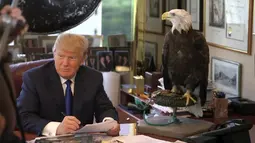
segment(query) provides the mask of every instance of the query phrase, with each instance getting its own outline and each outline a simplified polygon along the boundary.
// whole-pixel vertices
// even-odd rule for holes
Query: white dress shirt
[[[56,131],[61,122],[49,122],[44,128],[42,132],[42,135],[47,136],[54,136],[56,135]],[[64,83],[68,80],[61,77],[60,78],[63,89],[64,95],[65,97],[65,90],[67,86],[67,85]],[[70,80],[72,81],[71,86],[72,95],[74,96],[74,88],[75,80],[75,76],[71,79]],[[113,118],[109,117],[105,117],[103,120],[103,122],[107,120],[114,120]]]

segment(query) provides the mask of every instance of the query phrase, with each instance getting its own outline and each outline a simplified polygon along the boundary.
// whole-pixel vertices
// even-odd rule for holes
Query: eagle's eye
[[[175,16],[175,13],[171,13],[172,16]]]

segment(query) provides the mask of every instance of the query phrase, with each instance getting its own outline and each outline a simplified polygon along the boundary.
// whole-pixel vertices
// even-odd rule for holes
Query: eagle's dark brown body
[[[206,41],[203,35],[199,32],[192,30],[185,32],[183,30],[181,35],[176,29],[173,33],[171,31],[166,34],[163,49],[163,57],[164,79],[166,85],[165,86],[171,89],[173,85],[182,86],[193,91],[196,87],[200,86],[200,91],[199,96],[201,101],[201,105],[205,104],[206,99],[206,95],[208,75],[209,57],[209,49]]]

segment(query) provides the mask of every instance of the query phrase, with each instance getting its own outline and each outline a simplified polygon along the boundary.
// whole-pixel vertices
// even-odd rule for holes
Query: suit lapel
[[[54,63],[50,66],[50,68],[48,73],[49,81],[47,84],[49,91],[48,92],[51,97],[52,101],[52,104],[56,104],[57,107],[60,112],[65,112],[65,102],[63,88],[61,83],[60,78],[56,71]]]
[[[77,73],[75,78],[74,93],[74,98],[73,102],[76,104],[73,104],[73,111],[74,115],[79,116],[81,115],[80,111],[82,108],[84,101],[86,97],[86,93],[88,89],[86,88],[90,87],[88,85],[89,83],[84,80],[89,79],[86,76],[89,74],[86,74],[86,69],[84,67],[80,67],[79,71]]]

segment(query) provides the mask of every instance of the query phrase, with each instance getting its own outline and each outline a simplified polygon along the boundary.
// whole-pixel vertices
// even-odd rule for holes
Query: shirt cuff
[[[42,135],[47,136],[56,136],[56,131],[58,127],[60,124],[60,122],[49,122],[44,128],[42,132]]]
[[[105,117],[102,122],[105,122],[107,120],[115,120],[113,118],[109,117]]]

